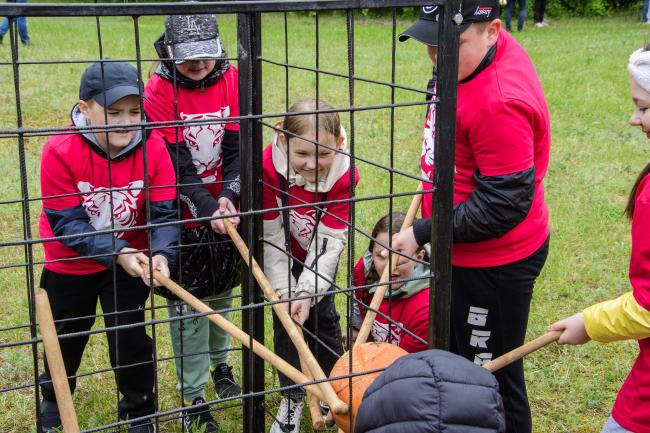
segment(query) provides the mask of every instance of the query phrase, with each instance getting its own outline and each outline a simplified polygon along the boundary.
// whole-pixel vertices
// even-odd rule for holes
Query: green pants
[[[177,389],[182,390],[184,400],[189,403],[198,397],[205,397],[204,390],[209,378],[209,374],[217,365],[227,362],[228,354],[230,347],[230,336],[205,317],[195,317],[170,322],[170,332],[175,361],[177,377]],[[202,300],[215,311],[230,308],[232,304],[232,291],[228,291],[214,298]],[[170,318],[197,313],[192,307],[181,301],[170,301],[168,303],[168,310]],[[221,315],[226,319],[230,319],[230,311]]]

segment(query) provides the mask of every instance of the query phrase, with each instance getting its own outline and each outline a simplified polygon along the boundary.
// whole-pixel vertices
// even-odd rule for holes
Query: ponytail
[[[625,213],[628,218],[632,219],[634,213],[635,203],[636,196],[638,188],[641,182],[650,172],[650,161],[644,168],[639,175],[629,195],[628,202],[625,209]]]

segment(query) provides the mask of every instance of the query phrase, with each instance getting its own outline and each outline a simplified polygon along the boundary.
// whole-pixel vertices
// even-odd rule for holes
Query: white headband
[[[650,51],[645,51],[644,49],[640,49],[634,52],[633,52],[629,59],[628,70],[632,78],[641,88],[650,93]]]

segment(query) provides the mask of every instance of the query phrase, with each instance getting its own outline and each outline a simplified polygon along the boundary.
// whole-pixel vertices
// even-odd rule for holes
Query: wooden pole
[[[79,433],[79,428],[76,414],[73,403],[67,375],[65,369],[47,292],[40,287],[36,292],[35,298],[37,319],[39,324],[49,368],[51,379],[53,383],[57,404],[63,427],[65,433]]]
[[[320,431],[324,429],[325,425],[324,417],[321,411],[320,404],[320,400],[314,395],[310,393],[307,393],[307,397],[312,421],[312,426],[315,431]],[[310,379],[311,374],[307,366],[302,357],[300,357],[301,371]],[[298,327],[299,334],[304,337],[302,330]]]
[[[551,331],[547,333],[489,362],[483,365],[484,368],[493,373],[498,370],[547,345],[558,340],[563,331]]]
[[[257,341],[251,339],[249,335],[219,314],[210,314],[205,317],[215,324],[257,355],[268,362],[279,371],[288,377],[297,384],[304,384],[312,381],[301,372]],[[213,311],[210,307],[188,292],[175,282],[158,271],[154,271],[154,279],[167,288],[179,298],[194,308],[197,312],[204,313],[208,313]],[[314,385],[304,385],[305,389],[319,398],[323,400],[323,395],[318,387]],[[149,265],[143,264],[143,267]]]
[[[299,332],[297,327],[289,315],[284,305],[277,303],[271,306],[284,327],[289,337],[294,344],[299,355],[304,361],[316,380],[326,380],[327,378]],[[269,301],[274,302],[279,300],[273,288],[255,259],[249,254],[249,250],[237,231],[230,221],[226,217],[223,221],[228,233],[242,256],[244,262],[249,263],[250,258],[251,271],[262,289],[264,295]],[[345,415],[348,411],[348,406],[338,398],[331,385],[328,381],[324,381],[317,384],[325,398],[323,401],[327,402],[333,412],[339,415]]]

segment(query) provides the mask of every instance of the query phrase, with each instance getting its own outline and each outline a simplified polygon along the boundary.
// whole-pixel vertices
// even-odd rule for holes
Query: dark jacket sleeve
[[[217,200],[214,199],[203,183],[192,161],[191,154],[185,143],[182,141],[176,144],[167,143],[167,147],[174,167],[177,171],[178,178],[178,182],[180,186],[180,199],[187,204],[193,216],[196,218],[210,217],[219,207]],[[208,220],[205,225],[210,224]]]
[[[78,253],[82,256],[90,256],[103,255],[100,257],[93,257],[93,260],[112,270],[113,264],[113,254],[117,253],[123,248],[129,246],[128,242],[118,238],[110,233],[95,235],[96,230],[90,223],[89,218],[83,207],[80,205],[56,211],[49,209],[44,209],[45,213],[54,235],[57,237],[61,236],[76,235],[87,233],[89,236],[82,236],[64,239],[59,240],[62,244]]]
[[[152,256],[159,254],[163,255],[167,258],[169,267],[172,271],[175,269],[177,261],[177,249],[175,247],[178,243],[180,232],[179,225],[175,224],[156,228],[152,230],[151,243]],[[150,204],[151,224],[157,224],[178,221],[178,217],[177,204],[176,200],[166,200],[168,201],[153,202]]]
[[[525,219],[532,205],[535,188],[535,167],[523,171],[501,176],[483,176],[477,171],[473,174],[476,185],[469,198],[455,206],[453,214],[453,243],[472,242],[477,242],[492,238],[501,237]],[[419,245],[430,241],[431,219],[424,219],[414,222],[414,235]]]
[[[222,191],[219,198],[224,197],[229,199],[236,207],[239,203],[241,186],[240,185],[240,165],[239,142],[239,133],[237,132],[226,130],[222,142],[222,152],[224,157],[223,162]]]

